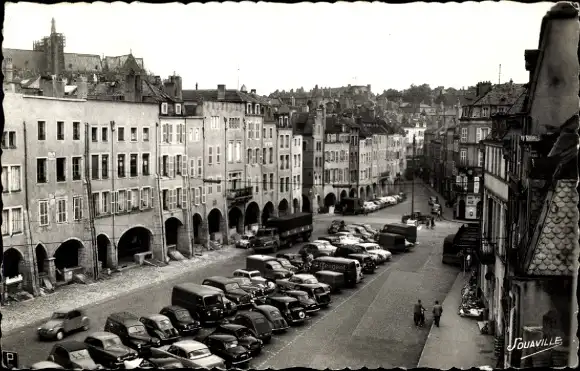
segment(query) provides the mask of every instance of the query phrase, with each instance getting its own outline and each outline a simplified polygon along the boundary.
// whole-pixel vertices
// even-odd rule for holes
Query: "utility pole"
[[[499,64],[499,68],[498,79],[498,85],[501,84],[501,64]]]
[[[416,136],[414,135],[413,135],[412,152],[412,162],[413,166],[412,177],[412,181],[411,188],[412,186],[411,192],[412,196],[411,201],[411,215],[413,214],[414,210],[414,193],[415,185],[414,187],[415,179],[415,173],[416,169],[415,162],[416,140]]]

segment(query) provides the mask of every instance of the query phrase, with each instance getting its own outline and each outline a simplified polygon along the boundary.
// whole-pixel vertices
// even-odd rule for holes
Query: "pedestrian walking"
[[[434,305],[432,313],[433,313],[434,322],[437,327],[439,327],[440,319],[441,316],[443,311],[442,307],[437,300],[436,302],[435,300],[435,305]]]
[[[422,305],[421,300],[417,300],[419,301],[414,305],[414,311],[413,315],[414,319],[414,322],[416,326],[422,326],[424,323],[424,314],[423,314],[425,309]]]

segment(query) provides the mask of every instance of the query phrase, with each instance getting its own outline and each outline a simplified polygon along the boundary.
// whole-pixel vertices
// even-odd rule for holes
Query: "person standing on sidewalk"
[[[417,300],[419,301],[414,305],[414,312],[413,314],[415,325],[418,326],[422,325],[422,322],[424,322],[423,315],[424,308],[422,305],[421,300]]]
[[[434,322],[437,327],[439,327],[440,319],[441,316],[443,311],[442,307],[437,300],[436,302],[435,300],[435,305],[434,305],[432,313],[433,313]]]

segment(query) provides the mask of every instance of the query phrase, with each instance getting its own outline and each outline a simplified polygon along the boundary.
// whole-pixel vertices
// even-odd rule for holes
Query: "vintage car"
[[[160,341],[156,338],[150,336],[138,317],[128,312],[119,312],[109,315],[105,323],[104,331],[118,335],[124,345],[138,351],[140,355],[145,355],[149,354],[150,348],[161,345]]]
[[[52,369],[63,369],[65,368],[55,362],[49,361],[41,361],[33,364],[30,367],[31,370]]]
[[[244,269],[236,269],[233,273],[233,277],[245,277],[250,279],[253,283],[257,285],[262,286],[266,294],[270,294],[276,290],[276,286],[274,282],[270,281],[263,277],[259,271],[255,270],[248,271]]]
[[[66,309],[60,310],[54,312],[49,320],[37,329],[37,334],[40,339],[52,339],[61,340],[68,334],[80,330],[87,331],[90,326],[90,322],[89,318],[85,316],[82,310],[78,309]]]
[[[374,239],[374,234],[370,232],[369,232],[363,227],[358,225],[350,224],[346,226],[347,231],[351,233],[356,237],[360,238],[364,241],[373,241]]]
[[[346,284],[345,281],[344,273],[337,272],[328,270],[321,270],[314,273],[314,277],[315,276],[319,282],[324,283],[330,286],[331,293],[339,293]]]
[[[254,336],[259,339],[265,343],[269,343],[271,339],[272,335],[272,328],[269,322],[265,316],[258,312],[252,311],[245,311],[237,314],[232,323],[244,326],[250,330]]]
[[[238,283],[233,279],[221,276],[213,276],[203,280],[202,285],[209,286],[222,290],[224,293],[225,297],[232,301],[239,307],[247,306],[251,306],[253,302],[253,298],[252,295],[242,289]]]
[[[86,345],[82,342],[73,340],[67,340],[54,345],[48,357],[47,361],[53,362],[61,366],[66,369],[74,369],[91,370],[100,369],[103,367],[96,364],[90,355]]]
[[[239,344],[239,343],[235,336],[223,334],[212,334],[205,338],[204,343],[209,349],[214,354],[225,360],[226,366],[229,369],[236,366],[248,364],[252,357],[249,350]]]
[[[281,290],[288,290],[295,289],[300,290],[302,289],[302,285],[307,284],[311,284],[318,285],[323,288],[326,292],[330,293],[330,289],[329,285],[318,282],[315,276],[311,274],[298,274],[288,279],[281,279],[276,281],[276,283]]]
[[[391,260],[392,254],[388,251],[381,248],[379,244],[373,243],[361,243],[356,245],[363,248],[367,254],[377,256],[376,263],[379,264],[383,264],[387,261]]]
[[[328,228],[328,232],[329,234],[333,234],[339,231],[339,228],[344,224],[344,220],[340,220],[336,219],[338,220],[333,220]]]
[[[356,243],[360,243],[365,241],[361,238],[357,237],[351,232],[344,231],[340,231],[335,234],[339,239],[338,242],[333,244],[334,246],[339,247],[342,245]]]
[[[316,284],[302,284],[298,289],[299,291],[303,291],[307,293],[310,298],[313,299],[320,308],[324,308],[329,306],[332,300],[331,299],[330,293],[333,289],[328,285],[320,282]]]
[[[247,233],[243,235],[242,235],[239,240],[236,241],[235,246],[237,248],[239,248],[248,249],[252,247],[252,242],[255,238],[254,234]]]
[[[362,272],[365,273],[369,273],[371,274],[375,272],[376,266],[375,260],[372,255],[367,254],[363,253],[355,253],[347,255],[347,258],[352,259],[359,261],[360,264],[362,268]]]
[[[269,322],[273,333],[277,333],[286,331],[290,327],[286,321],[280,312],[280,310],[273,306],[269,305],[255,305],[251,310],[261,313]]]
[[[361,246],[361,242],[351,244],[342,246],[337,249],[334,256],[337,257],[349,258],[349,254],[362,254],[369,255],[375,264],[375,266],[380,258],[376,255],[371,255],[367,253],[365,248]],[[361,266],[365,269],[363,262],[361,262]]]
[[[190,282],[186,282],[174,286],[172,290],[171,301],[171,305],[176,305],[184,308],[188,310],[194,319],[200,321],[202,325],[211,325],[217,323],[223,320],[225,311],[224,294],[221,290],[208,286],[200,285]]]
[[[307,292],[298,290],[289,290],[284,292],[284,294],[290,297],[296,298],[299,302],[304,308],[307,314],[312,314],[318,312],[320,308],[316,301],[309,296]]]
[[[327,240],[317,239],[311,242],[314,244],[319,245],[319,249],[325,252],[327,252],[332,254],[336,248],[337,247],[333,245]]]
[[[336,248],[328,243],[327,241],[322,241],[317,242],[316,241],[306,244],[299,249],[299,254],[309,254],[316,258],[322,256],[332,256]]]
[[[171,322],[174,328],[176,328],[182,336],[190,336],[195,334],[201,329],[201,325],[199,321],[193,319],[191,315],[188,310],[179,306],[166,306],[159,312],[168,318]]]
[[[255,301],[260,302],[264,302],[266,295],[266,290],[262,285],[258,284],[252,283],[251,279],[244,277],[231,277],[231,279],[235,281],[239,284],[240,288],[248,293],[253,297]]]
[[[109,369],[120,368],[135,368],[142,365],[144,360],[139,357],[138,352],[124,345],[121,340],[117,335],[107,332],[96,332],[89,335],[84,341],[84,343],[92,359],[97,363]]]
[[[139,319],[143,324],[148,333],[153,337],[159,339],[162,344],[170,344],[180,339],[180,335],[178,330],[174,327],[169,318],[163,315],[159,314],[152,314],[154,315],[144,316]]]
[[[266,304],[274,307],[278,309],[286,321],[288,323],[293,325],[302,323],[306,320],[307,316],[304,308],[297,299],[288,296],[282,295],[275,296],[271,296],[266,299]]]
[[[378,210],[380,208],[373,202],[369,201],[365,201],[363,204],[363,208],[365,212],[373,212]]]
[[[283,258],[288,260],[291,264],[299,269],[300,269],[304,266],[304,262],[302,257],[300,254],[292,253],[280,253],[276,254],[277,259],[278,258]]]
[[[212,354],[206,345],[200,342],[192,340],[181,340],[173,344],[151,349],[152,356],[148,359],[152,362],[159,358],[165,358],[170,357],[175,359],[181,363],[186,368],[200,368],[211,369],[216,368],[224,370],[227,369],[225,360],[217,356]]]
[[[238,341],[238,343],[250,351],[251,355],[254,356],[258,355],[261,351],[263,346],[263,342],[259,339],[255,337],[251,331],[245,326],[232,323],[224,323],[217,326],[217,327],[212,334],[223,334],[235,336]]]
[[[237,304],[226,297],[224,291],[218,288],[211,286],[204,285],[202,286],[206,288],[209,290],[214,291],[220,295],[222,303],[221,309],[222,309],[224,317],[228,317],[232,316],[236,314],[238,310],[238,306]]]
[[[374,236],[375,235],[379,233],[379,231],[371,226],[370,224],[364,223],[354,223],[351,225],[364,228],[367,232]]]
[[[285,258],[278,257],[277,256],[276,261],[278,261],[282,267],[290,271],[295,274],[298,272],[299,268],[293,265],[289,260]]]

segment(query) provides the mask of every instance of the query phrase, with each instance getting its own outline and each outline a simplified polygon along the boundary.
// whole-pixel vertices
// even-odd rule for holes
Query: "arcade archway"
[[[273,216],[275,211],[272,202],[267,202],[262,212],[262,225],[265,225],[268,219]]]
[[[47,252],[45,248],[42,244],[38,244],[35,248],[35,255],[38,273],[41,274],[45,273],[45,262],[48,256]]]
[[[311,211],[311,207],[309,198],[305,195],[302,195],[302,212],[305,212],[310,213]]]
[[[371,186],[369,185],[367,185],[366,188],[366,199],[371,199],[373,197],[372,190]]]
[[[364,187],[361,187],[359,191],[359,197],[361,200],[365,200],[366,198],[365,194],[365,190]]]
[[[101,234],[97,236],[97,249],[98,261],[100,261],[102,265],[102,268],[112,268],[112,258],[111,243],[109,238],[105,234]]]
[[[355,198],[356,196],[356,189],[352,188],[354,189],[350,189],[349,193],[349,197],[351,198]]]
[[[378,192],[377,185],[376,183],[373,183],[372,186],[373,197],[377,197],[378,195],[377,190]]]
[[[193,231],[194,243],[198,244],[201,243],[202,231],[202,224],[203,220],[201,215],[199,213],[195,213],[192,218],[192,227]]]
[[[5,278],[13,278],[24,273],[25,265],[24,258],[20,251],[15,248],[8,248],[3,255],[3,274]]]
[[[250,202],[246,208],[244,225],[248,226],[260,223],[259,222],[260,210],[258,204],[255,202]]]
[[[182,222],[177,218],[171,217],[166,220],[164,224],[165,228],[165,237],[167,246],[176,245],[178,244],[179,237],[179,233],[184,226]]]
[[[335,194],[331,192],[326,195],[324,199],[324,206],[329,207],[335,206],[336,204],[337,199]]]
[[[228,227],[230,230],[235,228],[236,232],[239,233],[243,233],[243,214],[241,210],[237,206],[233,206],[228,212]]]
[[[347,193],[346,190],[342,190],[344,191],[341,191],[340,196],[340,200],[341,200],[347,197]]]
[[[134,255],[151,251],[152,238],[153,238],[152,232],[148,229],[143,227],[134,227],[124,232],[119,240],[117,246],[117,259],[119,263],[134,262]]]
[[[222,218],[223,218],[222,214],[220,210],[216,208],[213,208],[208,215],[208,227],[210,235],[210,236],[215,233],[219,233],[223,231],[221,231]]]
[[[55,266],[58,270],[62,270],[65,268],[74,268],[80,266],[80,255],[84,246],[80,240],[74,239],[69,239],[61,244],[57,249],[54,254],[55,262]]]
[[[300,211],[300,204],[298,199],[296,198],[294,198],[293,201],[293,212],[296,213]]]
[[[286,199],[282,199],[279,204],[278,207],[279,215],[286,215],[288,212],[289,207],[288,202]]]

